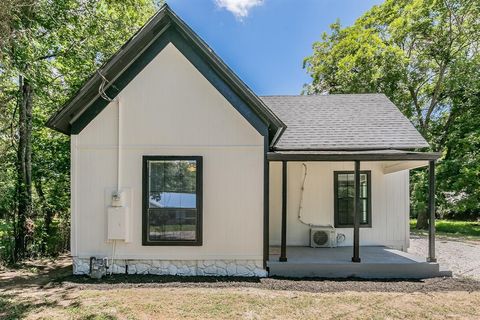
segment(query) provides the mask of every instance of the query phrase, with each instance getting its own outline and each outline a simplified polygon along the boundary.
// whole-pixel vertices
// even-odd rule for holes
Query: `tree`
[[[439,208],[444,214],[454,218],[469,219],[478,218],[480,209],[480,125],[480,54],[473,57],[468,57],[461,63],[456,64],[452,71],[460,75],[452,78],[458,82],[448,84],[452,101],[452,109],[455,108],[454,115],[450,119],[448,133],[443,140],[444,157],[438,171],[438,179],[439,189],[444,191],[443,197],[440,197]],[[436,134],[444,130],[443,126],[435,126],[432,131]],[[445,123],[443,120],[440,124]]]
[[[44,127],[45,121],[62,103],[78,89],[82,82],[123,44],[152,15],[159,4],[149,0],[31,0],[27,1],[7,0],[0,5],[2,18],[0,26],[0,85],[0,148],[6,150],[0,182],[6,182],[12,179],[12,171],[16,171],[16,183],[3,183],[0,187],[14,196],[9,200],[15,203],[1,202],[2,210],[13,225],[14,249],[10,260],[22,259],[28,250],[48,252],[48,239],[52,237],[52,224],[55,216],[68,217],[62,220],[68,228],[69,139]],[[17,191],[11,192],[12,186]]]
[[[472,84],[468,83],[464,73],[458,72],[460,68],[478,57],[480,38],[480,7],[477,0],[387,0],[383,4],[375,6],[361,17],[351,26],[342,28],[338,21],[332,25],[330,34],[324,33],[321,40],[313,45],[314,53],[304,61],[304,66],[312,77],[312,83],[304,87],[307,94],[324,93],[349,93],[384,92],[414,124],[429,142],[434,150],[446,150],[445,144],[452,130],[461,119],[466,107],[466,101],[470,101],[479,92],[466,88]],[[418,210],[419,217],[418,226],[425,229],[427,221],[426,210]],[[449,187],[440,183],[439,194],[442,198]],[[414,198],[414,204],[418,204],[420,200]]]

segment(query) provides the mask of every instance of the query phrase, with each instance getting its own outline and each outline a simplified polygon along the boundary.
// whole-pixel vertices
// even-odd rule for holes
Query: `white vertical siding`
[[[131,215],[131,243],[117,243],[117,258],[158,259],[248,259],[261,260],[263,249],[263,138],[195,68],[173,45],[169,44],[119,95],[122,112],[122,186],[132,190],[132,203],[128,203]],[[203,156],[203,246],[197,247],[142,246],[142,155],[186,155]],[[116,186],[116,175],[117,111],[115,103],[111,103],[77,136],[72,137],[72,247],[74,256],[110,255],[112,247],[106,240],[106,211],[105,190]]]
[[[78,177],[77,170],[78,165],[77,152],[77,135],[71,135],[71,155],[70,174],[71,178],[70,181],[71,201],[70,205],[71,217],[71,224],[70,228],[71,232],[70,243],[70,250],[73,257],[77,254],[77,225],[78,227],[76,211],[77,213],[77,175]]]
[[[360,245],[384,245],[402,249],[406,249],[408,242],[408,235],[407,226],[409,213],[408,170],[387,174],[383,173],[385,163],[377,162],[361,162],[361,170],[371,170],[372,214],[372,228],[360,228]],[[320,225],[334,225],[334,171],[353,170],[353,162],[307,162],[308,172],[304,193],[302,218],[305,222]],[[298,218],[298,211],[300,199],[300,190],[303,177],[303,168],[301,162],[288,162],[288,168],[287,241],[287,245],[309,245],[309,227],[301,223]],[[272,162],[270,168],[270,245],[280,245],[281,217],[281,162]],[[347,239],[342,245],[353,245],[353,230],[349,228],[338,228],[337,232],[345,234]]]

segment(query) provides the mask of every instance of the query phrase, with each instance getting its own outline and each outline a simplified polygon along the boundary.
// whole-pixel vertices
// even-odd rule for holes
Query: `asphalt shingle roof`
[[[265,104],[287,125],[287,129],[280,138],[275,147],[276,150],[366,150],[389,149],[411,149],[428,147],[428,144],[412,124],[384,94],[335,94],[333,95],[299,96],[265,96],[261,97]]]

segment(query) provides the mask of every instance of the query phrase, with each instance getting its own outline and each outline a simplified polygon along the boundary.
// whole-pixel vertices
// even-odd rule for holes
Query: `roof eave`
[[[118,61],[122,59],[131,47],[138,45],[138,43],[144,39],[148,31],[153,31],[159,22],[163,20],[168,9],[168,5],[164,4],[159,11],[146,22],[144,26],[137,31],[117,52],[92,74],[80,89],[53,115],[49,119],[46,123],[46,126],[54,130],[67,134],[71,134],[71,124],[73,119],[87,109],[91,104],[99,95],[96,96],[85,104],[79,105],[80,100],[86,92],[96,89],[99,81],[102,81],[99,72],[107,78],[112,68],[117,65]],[[107,83],[106,88],[109,87]]]
[[[367,151],[390,150],[395,150],[409,152],[416,152],[430,148],[430,145],[426,143],[421,145],[393,145],[370,147],[355,146],[351,147],[290,147],[276,147],[272,148],[273,151],[286,152],[300,152],[304,151],[308,152],[315,151],[336,151],[343,152],[341,151],[354,152],[356,151],[361,152]]]
[[[285,132],[286,124],[274,113],[268,107],[228,66],[223,61],[200,37],[171,10],[167,7],[168,12],[176,26],[180,27],[182,32],[188,35],[193,40],[197,47],[202,53],[215,62],[212,66],[225,77],[226,77],[229,83],[233,85],[240,95],[246,99],[250,106],[254,108],[259,115],[273,130],[276,134]]]
[[[321,152],[315,153],[316,152],[300,151],[269,152],[266,157],[270,161],[433,161],[437,160],[441,157],[441,153],[437,152],[419,152],[407,151],[395,153],[394,150],[374,150],[378,152],[358,151],[343,152],[338,150],[338,151]]]
[[[99,98],[98,93],[86,101],[81,101],[86,93],[92,93],[102,81],[99,72],[112,82],[125,71],[129,64],[124,65],[120,64],[120,73],[115,74],[116,70],[112,70],[125,55],[129,53],[131,48],[152,37],[142,50],[147,50],[153,40],[158,38],[170,25],[172,21],[177,29],[186,35],[205,56],[213,62],[211,65],[231,86],[248,104],[267,126],[271,128],[278,140],[279,134],[283,133],[286,126],[246,84],[241,80],[235,74],[213,51],[204,41],[195,34],[191,28],[187,25],[165,4],[157,13],[124,44],[120,49],[92,75],[70,100],[65,103],[60,110],[55,113],[46,123],[47,127],[65,134],[72,134],[71,125],[91,104]],[[160,30],[153,38],[149,32],[154,31],[163,20]],[[110,75],[111,72],[114,76]]]

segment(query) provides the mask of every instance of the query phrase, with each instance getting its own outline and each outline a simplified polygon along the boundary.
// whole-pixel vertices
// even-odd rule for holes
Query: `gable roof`
[[[104,91],[111,98],[115,97],[168,43],[172,43],[237,110],[264,136],[268,135],[270,147],[276,150],[368,150],[394,149],[409,150],[428,147],[428,143],[408,120],[384,94],[351,94],[308,96],[265,96],[260,98],[214,53],[212,49],[189,28],[168,6],[166,4],[105,63],[89,78],[73,97],[62,106],[47,122],[48,127],[66,134],[78,134],[110,103],[99,95],[99,89],[105,77]]]
[[[428,147],[428,144],[412,124],[384,94],[334,94],[330,95],[296,96],[265,96],[261,98],[273,112],[277,114],[288,127],[280,138],[274,149],[279,150],[367,150],[394,149],[409,150],[419,148]]]
[[[262,135],[267,135],[264,131],[268,130],[269,141],[272,146],[285,129],[285,125],[246,84],[242,82],[228,66],[214,53],[212,49],[189,28],[168,6],[166,4],[106,62],[85,83],[71,99],[64,104],[62,108],[49,119],[46,125],[51,128],[66,134],[76,134],[80,132],[107,106],[108,102],[99,95],[99,88],[104,80],[103,77],[109,81],[104,84],[104,90],[108,97],[113,98],[169,43],[173,43],[216,88]]]

